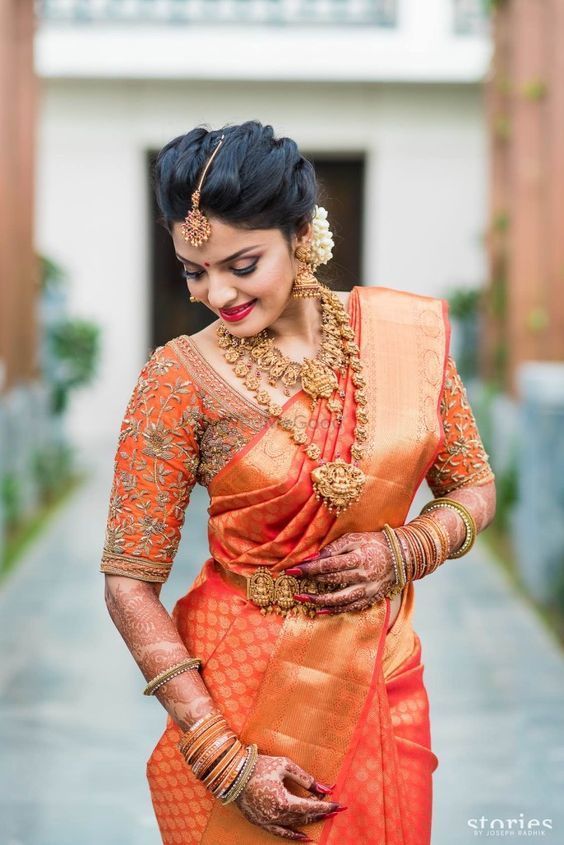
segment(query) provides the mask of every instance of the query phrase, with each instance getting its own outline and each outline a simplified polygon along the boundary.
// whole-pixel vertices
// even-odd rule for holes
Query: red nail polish
[[[288,575],[299,576],[303,575],[302,571],[299,567],[295,566],[297,567],[291,567],[285,570],[284,569],[284,573]]]
[[[314,787],[315,791],[325,794],[329,793],[333,790],[334,786],[333,787],[322,784],[318,782],[315,782]]]
[[[311,596],[307,594],[303,594],[296,593],[293,597],[294,599],[302,602],[306,602],[311,600]]]
[[[329,614],[333,612],[328,608],[322,608],[318,610],[315,612],[318,614]]]
[[[333,817],[337,815],[342,811],[347,809],[347,807],[342,807],[338,809],[325,814],[324,818]]]

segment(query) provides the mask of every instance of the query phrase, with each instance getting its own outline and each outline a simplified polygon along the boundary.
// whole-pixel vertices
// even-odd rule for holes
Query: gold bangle
[[[234,743],[222,754],[221,759],[214,761],[214,764],[206,775],[201,778],[204,785],[211,791],[227,770],[230,769],[232,761],[237,757],[241,743],[236,737]]]
[[[399,545],[393,529],[386,523],[382,529],[387,541],[392,554],[392,559],[395,573],[396,581],[395,585],[388,591],[387,596],[393,597],[401,592],[405,586],[407,581],[405,572],[403,566],[403,559]]]
[[[193,737],[189,735],[184,735],[178,743],[178,747],[188,763],[191,756],[197,749],[201,748],[202,744],[210,740],[211,733],[216,734],[218,728],[221,731],[226,732],[228,728],[224,719],[221,716],[219,719],[211,721],[207,724],[198,729],[197,733]]]
[[[258,756],[258,747],[255,743],[248,747],[248,755],[246,761],[237,777],[236,781],[222,801],[224,805],[232,802],[238,797],[245,787],[253,772]]]
[[[227,726],[221,723],[211,727],[200,737],[189,748],[183,755],[187,763],[192,767],[215,739],[219,739],[222,735],[226,735],[228,731]]]
[[[195,742],[197,738],[205,732],[212,725],[224,720],[222,715],[218,713],[211,713],[199,719],[186,731],[182,735],[178,743],[179,750],[184,754],[189,747]]]
[[[475,520],[472,514],[466,507],[456,500],[446,497],[441,497],[427,503],[422,509],[421,514],[441,507],[445,507],[457,510],[463,520],[466,530],[466,537],[461,547],[455,552],[450,552],[449,559],[453,559],[461,557],[467,553],[473,547],[477,534],[477,528]]]
[[[144,695],[152,695],[158,687],[162,686],[166,682],[176,676],[190,669],[199,669],[202,662],[199,658],[189,658],[179,663],[178,663],[159,674],[148,683],[144,691]]]
[[[242,746],[237,757],[233,762],[230,769],[218,784],[211,790],[215,797],[222,800],[228,793],[241,773],[248,756],[248,748]]]
[[[193,754],[190,760],[187,755],[184,758],[198,779],[205,772],[206,768],[212,765],[215,759],[219,754],[219,750],[228,740],[232,742],[237,738],[232,731],[226,731],[220,724],[217,729],[206,736],[198,751]]]
[[[212,768],[215,764],[232,746],[237,739],[231,731],[229,734],[224,734],[212,741],[211,745],[203,751],[199,758],[193,763],[192,768],[195,776],[203,779],[206,775],[206,771]]]

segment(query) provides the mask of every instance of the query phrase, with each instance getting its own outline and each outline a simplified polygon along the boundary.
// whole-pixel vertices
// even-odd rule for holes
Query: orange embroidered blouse
[[[211,367],[187,335],[181,335],[155,350],[141,371],[126,408],[118,438],[102,561],[100,572],[160,583],[167,581],[179,543],[186,510],[195,482],[207,487],[212,477],[261,429],[269,418],[267,413],[237,391]],[[454,360],[449,356],[440,407],[445,437],[426,478],[434,497],[444,496],[463,486],[486,483],[495,477],[488,461],[466,393]]]

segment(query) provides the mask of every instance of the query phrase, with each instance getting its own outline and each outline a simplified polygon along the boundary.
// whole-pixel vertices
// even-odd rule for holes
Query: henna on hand
[[[304,834],[292,828],[297,825],[302,825],[323,819],[327,814],[339,810],[341,805],[337,802],[324,801],[317,798],[302,798],[290,792],[283,783],[285,778],[312,792],[316,792],[316,779],[287,757],[278,757],[259,754],[252,775],[240,796],[234,802],[248,821],[274,834],[287,839],[299,840],[304,838]]]
[[[322,588],[341,583],[346,585],[343,589],[328,593],[302,594],[306,600],[317,607],[329,608],[334,612],[363,609],[385,598],[396,582],[392,554],[383,532],[351,532],[336,539],[322,550],[320,558],[298,565],[304,576],[312,579]]]
[[[148,681],[170,667],[190,657],[170,616],[150,583],[126,577],[106,574],[105,579],[105,592],[106,604],[110,615],[131,653]],[[210,712],[219,713],[199,672],[191,669],[167,681],[155,692],[155,696],[184,731],[202,716]]]

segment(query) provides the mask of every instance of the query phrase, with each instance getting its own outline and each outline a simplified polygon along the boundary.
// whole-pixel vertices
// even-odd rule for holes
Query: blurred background
[[[255,118],[294,138],[317,168],[337,247],[330,266],[332,286],[381,285],[449,299],[453,351],[497,479],[497,516],[468,556],[418,584],[415,625],[423,644],[435,752],[433,845],[458,845],[478,836],[540,836],[559,845],[564,842],[564,658],[564,0],[58,0],[2,0],[0,10],[0,548],[0,845],[61,845],[99,843],[149,845],[160,841],[145,779],[144,764],[164,727],[165,712],[140,694],[144,680],[108,616],[103,600],[103,578],[98,571],[119,425],[138,372],[155,346],[210,322],[203,306],[189,304],[168,234],[157,223],[150,168],[161,145],[200,123],[212,128]],[[188,588],[207,555],[207,492],[194,489],[175,568],[161,595],[169,609]],[[414,517],[431,494],[423,483],[409,517]]]

